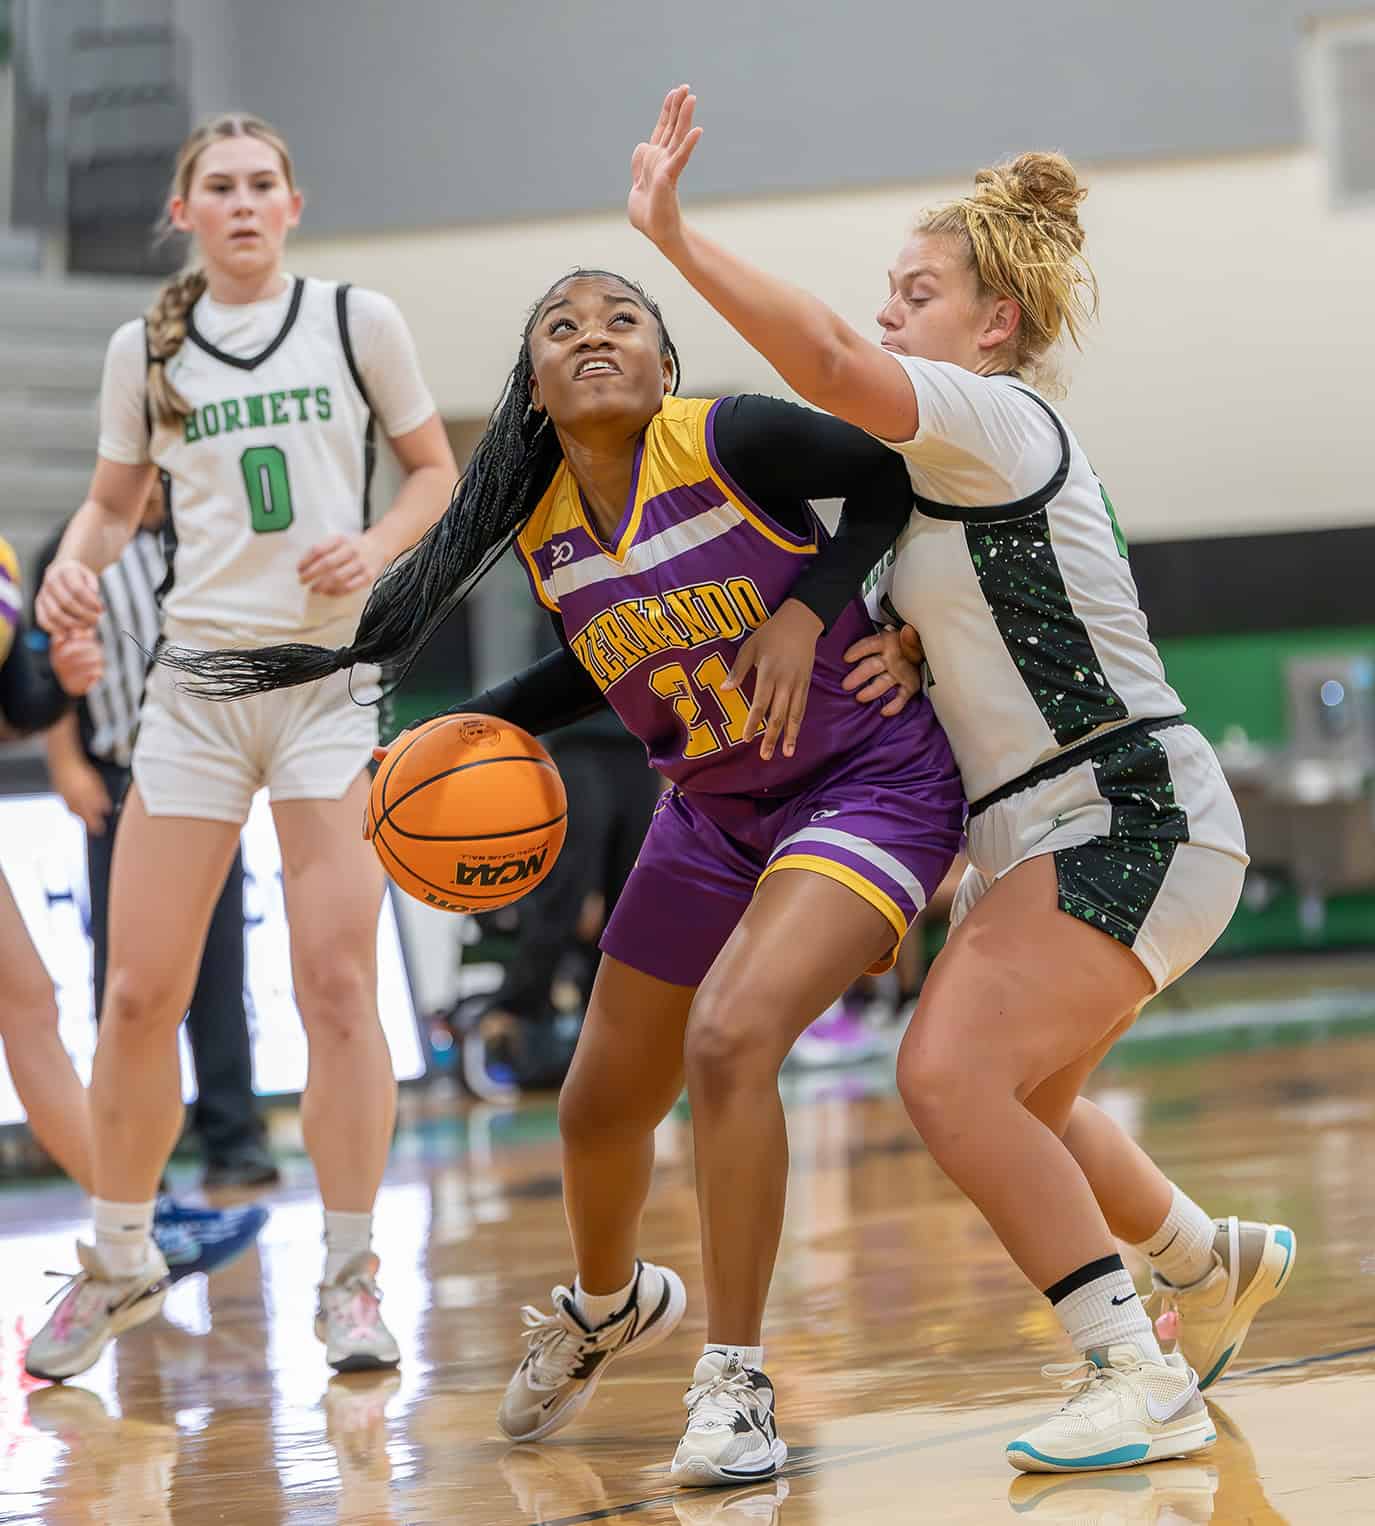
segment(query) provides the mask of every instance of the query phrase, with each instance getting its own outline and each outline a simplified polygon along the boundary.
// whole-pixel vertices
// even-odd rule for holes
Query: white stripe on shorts
[[[826,843],[853,853],[881,871],[902,888],[912,901],[918,914],[926,904],[925,892],[919,880],[894,856],[867,840],[853,834],[832,828],[809,825],[795,832],[778,844],[770,856],[770,864],[792,844],[801,840]]]

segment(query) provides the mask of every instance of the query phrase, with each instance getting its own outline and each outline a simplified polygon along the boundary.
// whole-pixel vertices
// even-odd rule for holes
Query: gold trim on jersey
[[[559,568],[546,580],[539,571],[536,552],[574,529],[582,530],[598,550],[595,556],[582,558],[568,573],[578,587],[644,572],[734,528],[741,520],[773,546],[798,556],[816,555],[820,547],[815,535],[801,540],[785,536],[747,505],[712,466],[706,440],[707,422],[717,399],[681,399],[669,396],[646,429],[629,517],[613,551],[607,548],[590,522],[576,481],[565,462],[518,536],[515,545],[528,570],[539,601],[553,613],[560,609],[555,585]],[[644,542],[638,539],[647,503],[679,488],[692,488],[708,482],[720,493],[723,503],[667,527]],[[631,553],[643,551],[642,566]]]

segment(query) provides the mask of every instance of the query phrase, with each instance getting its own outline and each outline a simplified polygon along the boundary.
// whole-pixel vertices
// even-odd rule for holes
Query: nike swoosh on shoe
[[[1160,1411],[1149,1395],[1145,1395],[1145,1406],[1150,1419],[1157,1424],[1165,1424],[1174,1419],[1198,1393],[1197,1378],[1186,1392],[1172,1405]]]

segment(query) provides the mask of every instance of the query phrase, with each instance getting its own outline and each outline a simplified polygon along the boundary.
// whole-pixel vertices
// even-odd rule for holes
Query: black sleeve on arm
[[[15,629],[12,647],[0,671],[0,712],[12,728],[26,732],[43,730],[56,722],[72,703],[44,664],[40,664],[29,649],[24,626],[21,621]]]
[[[752,501],[785,527],[801,532],[808,524],[805,500],[835,498],[844,500],[838,532],[803,572],[789,595],[812,608],[828,630],[907,523],[914,505],[910,480],[901,455],[834,416],[757,394],[724,399],[716,409],[712,426],[716,456],[728,476]]]
[[[565,644],[561,623],[553,620],[560,637],[560,647],[504,682],[497,684],[470,699],[425,719],[452,714],[483,713],[508,721],[537,736],[587,718],[608,704],[594,680]]]

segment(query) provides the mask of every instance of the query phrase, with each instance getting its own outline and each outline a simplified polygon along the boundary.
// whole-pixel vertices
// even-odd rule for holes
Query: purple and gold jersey
[[[881,742],[919,747],[937,728],[928,704],[915,704],[890,719],[843,690],[845,649],[872,629],[859,594],[818,643],[806,714],[793,758],[778,753],[765,767],[745,735],[749,695],[722,689],[743,639],[782,605],[808,557],[816,555],[826,533],[818,521],[804,538],[775,525],[727,476],[713,448],[715,401],[668,398],[647,429],[635,462],[631,493],[612,546],[601,544],[572,472],[563,466],[517,539],[518,549],[538,600],[560,617],[569,645],[626,726],[645,743],[651,765],[685,790],[732,795],[791,794],[834,759]]]

